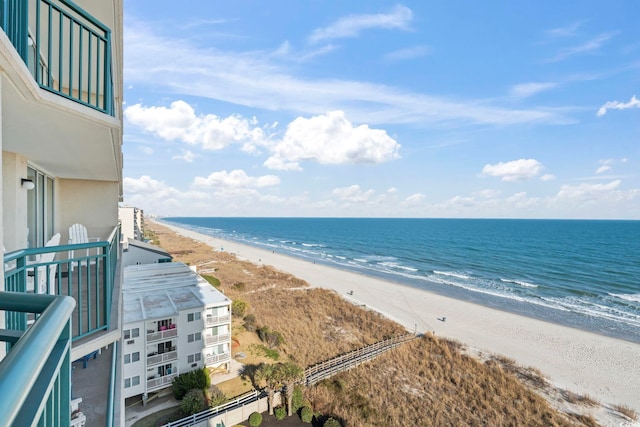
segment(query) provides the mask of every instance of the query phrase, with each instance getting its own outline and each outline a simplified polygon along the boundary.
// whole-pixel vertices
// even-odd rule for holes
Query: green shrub
[[[174,378],[172,385],[173,392],[175,399],[181,400],[190,390],[194,389],[205,390],[209,388],[210,384],[210,378],[205,368],[202,368],[181,374]]]
[[[206,405],[203,391],[200,389],[193,389],[188,391],[181,401],[180,404],[181,411],[183,416],[187,416],[198,413],[206,409]]]
[[[342,427],[340,422],[337,420],[333,418],[328,418],[323,425],[323,427]]]
[[[212,408],[216,407],[221,405],[227,401],[227,399],[223,392],[215,385],[211,385],[207,392],[208,402],[208,406]]]
[[[220,288],[221,284],[220,280],[213,276],[203,274],[203,275],[200,276],[203,278],[210,284],[216,288]]]
[[[261,413],[257,412],[253,412],[249,417],[248,422],[249,420],[249,425],[252,427],[257,427],[261,425],[262,421],[262,417]]]
[[[286,409],[284,406],[279,406],[274,409],[274,415],[277,420],[281,420],[285,418],[286,414],[287,414]]]
[[[246,286],[245,283],[241,282],[237,282],[232,285],[236,290],[240,291],[244,291]]]
[[[258,336],[262,341],[268,344],[270,348],[276,348],[284,343],[284,339],[281,333],[276,331],[272,331],[268,326],[262,326],[257,329]]]
[[[249,332],[255,332],[257,328],[256,322],[256,318],[253,314],[249,314],[244,317],[244,325],[245,329]]]
[[[244,301],[237,299],[232,301],[231,307],[232,315],[238,317],[244,317],[245,314],[248,308],[248,303]]]
[[[299,385],[295,385],[294,388],[292,396],[292,412],[298,413],[298,412],[304,405],[303,390],[301,386]]]
[[[300,415],[302,422],[307,423],[311,423],[313,419],[313,412],[310,407],[306,406],[303,406],[300,411]]]

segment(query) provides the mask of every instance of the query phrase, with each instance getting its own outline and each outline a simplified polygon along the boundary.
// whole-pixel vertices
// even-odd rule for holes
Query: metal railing
[[[173,337],[177,337],[177,328],[173,326],[173,328],[161,331],[153,332],[147,332],[147,343],[151,343],[151,342],[167,340]]]
[[[216,325],[222,323],[228,323],[230,320],[230,315],[228,314],[226,315],[217,316],[207,315],[205,319],[205,323],[207,326]]]
[[[149,366],[161,363],[170,361],[177,360],[177,351],[170,351],[165,353],[154,355],[147,356],[147,366]]]
[[[118,258],[120,231],[117,226],[106,241],[93,242],[89,243],[32,248],[6,253],[4,258],[5,278],[5,290],[13,292],[29,292],[45,294],[71,296],[77,301],[73,316],[72,340],[76,340],[97,332],[109,329],[116,266]],[[9,329],[26,330],[28,324],[38,317],[25,313],[6,313],[6,324]],[[54,255],[61,258],[50,261],[42,261],[45,254]],[[67,257],[73,251],[73,257]]]
[[[222,413],[239,408],[250,403],[252,403],[261,398],[266,397],[266,393],[259,393],[258,391],[254,390],[222,405],[213,408],[207,409],[203,411],[185,418],[164,425],[163,427],[181,427],[192,426],[208,420],[213,417]]]
[[[0,0],[0,24],[39,85],[44,89],[110,115],[114,115],[113,100],[111,30],[70,0]]]
[[[230,353],[220,353],[222,354],[217,354],[207,355],[205,358],[205,364],[208,365],[215,363],[221,363],[227,361],[231,359]]]
[[[228,334],[212,335],[205,335],[205,346],[209,346],[220,343],[221,342],[228,342],[230,338],[230,334],[226,333]]]
[[[157,378],[147,380],[147,391],[151,391],[155,389],[164,387],[168,385],[172,384],[174,378],[178,376],[178,373],[173,373],[168,375]]]
[[[46,426],[69,425],[71,414],[71,317],[75,304],[72,298],[57,296],[0,292],[0,310],[13,313],[32,313],[37,315],[37,319],[26,332],[11,330],[0,330],[0,339],[8,344],[10,351],[0,363],[0,409],[3,425],[14,426]]]

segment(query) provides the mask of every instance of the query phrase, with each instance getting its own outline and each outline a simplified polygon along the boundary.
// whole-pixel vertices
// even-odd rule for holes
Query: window
[[[132,386],[136,386],[140,384],[140,376],[134,376],[132,379],[132,383],[131,381]]]
[[[200,341],[201,339],[201,332],[196,332],[196,333],[188,335],[188,342]]]
[[[54,210],[54,179],[31,167],[27,167],[27,178],[32,180],[35,185],[35,189],[31,191],[27,192],[27,223],[28,233],[27,238],[29,247],[42,247],[53,236]]]
[[[135,328],[131,330],[131,336],[132,338],[136,338],[139,337],[139,328]]]
[[[192,363],[201,361],[202,356],[201,353],[195,353],[197,354],[189,355],[188,356],[188,363],[190,364]]]
[[[190,364],[194,362],[194,355],[188,355],[188,363]]]
[[[125,380],[125,388],[130,388],[131,386],[131,380],[132,379],[128,378],[126,379]]]
[[[125,354],[124,357],[124,362],[125,364],[129,364],[131,361],[131,355],[129,354]]]
[[[124,339],[127,340],[131,338],[131,331],[129,330],[124,330],[123,333]]]
[[[132,362],[136,362],[140,360],[140,353],[138,352],[134,352],[132,355],[132,359],[131,357]]]
[[[201,313],[199,312],[196,312],[192,313],[188,313],[187,318],[188,322],[190,322],[201,319]]]

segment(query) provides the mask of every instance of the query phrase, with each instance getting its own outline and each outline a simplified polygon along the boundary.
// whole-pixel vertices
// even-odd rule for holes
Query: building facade
[[[229,372],[231,357],[231,301],[223,294],[183,263],[161,263],[124,267],[123,294],[123,316],[122,353],[124,398],[142,395],[145,401],[149,394],[170,386],[176,375],[204,367]]]
[[[75,398],[82,395],[80,375],[91,375],[90,370],[70,370],[72,362],[94,353],[115,360],[121,335],[119,305],[121,267],[117,206],[122,198],[122,161],[123,13],[122,0],[0,0],[0,146],[2,150],[2,168],[0,234],[4,248],[3,279],[0,288],[0,334],[6,343],[0,346],[0,408],[4,423],[17,426],[50,423],[68,426],[71,418],[78,420],[77,401],[71,402],[71,387]],[[105,418],[86,422],[90,425],[125,425],[119,403],[120,378],[117,368],[108,372],[111,386],[105,388],[103,401]],[[73,251],[58,249],[69,242],[69,227],[77,223],[84,225],[98,241],[91,243],[92,251]]]
[[[144,217],[143,210],[132,206],[119,206],[118,211],[118,215],[121,225],[122,241],[125,242],[129,239],[139,240],[142,241],[144,234]]]

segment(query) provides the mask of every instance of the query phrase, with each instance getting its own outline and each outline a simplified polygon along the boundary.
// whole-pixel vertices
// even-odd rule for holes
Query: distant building
[[[128,239],[133,239],[142,241],[144,236],[144,214],[142,209],[130,206],[119,206],[118,211],[118,216],[121,226],[122,241],[126,243]]]
[[[128,248],[122,252],[122,263],[124,267],[132,265],[149,264],[171,262],[173,257],[166,251],[160,247],[149,243],[132,239],[128,239],[125,246],[125,241],[122,246]]]
[[[183,263],[160,263],[124,267],[123,289],[122,294],[123,299],[122,354],[124,386],[123,391],[124,398],[142,395],[145,401],[149,394],[170,386],[175,376],[204,366],[229,372],[230,367],[231,321],[230,300]]]

